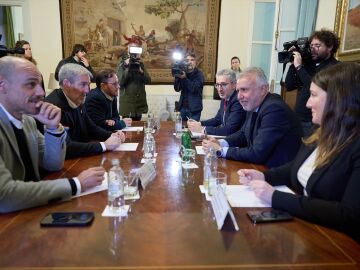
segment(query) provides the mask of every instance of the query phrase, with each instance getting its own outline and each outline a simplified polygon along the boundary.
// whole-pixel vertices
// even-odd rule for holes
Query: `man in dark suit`
[[[227,137],[223,140],[217,141],[213,139],[203,141],[203,146],[206,150],[210,147],[214,147],[219,157],[265,165],[269,167],[275,167],[292,160],[297,152],[301,143],[302,129],[299,121],[295,114],[284,102],[281,97],[275,94],[269,93],[269,86],[264,72],[260,68],[253,67],[245,69],[240,75],[237,82],[238,100],[242,106],[248,113],[243,127],[237,132]]]
[[[186,122],[191,132],[198,132],[205,133],[211,135],[219,135],[224,136],[229,135],[235,132],[240,129],[244,122],[246,117],[246,113],[245,111],[237,100],[236,83],[236,73],[230,69],[224,69],[217,72],[216,77],[216,82],[215,86],[221,99],[220,107],[215,117],[204,121],[199,122],[192,119],[190,119]]]
[[[96,82],[97,88],[91,90],[86,99],[84,105],[87,113],[96,125],[102,128],[107,130],[112,131],[120,130],[126,127],[131,125],[132,119],[128,118],[120,119],[117,107],[117,98],[119,91],[119,83],[118,78],[116,74],[113,70],[109,69],[105,69],[99,71],[96,75]]]
[[[68,137],[71,138],[67,142],[66,158],[70,158],[98,154],[107,151],[111,151],[117,148],[125,138],[123,133],[119,131],[113,133],[95,125],[93,121],[88,116],[83,106],[86,95],[89,91],[89,86],[92,75],[88,70],[80,65],[70,63],[62,66],[59,73],[59,81],[61,88],[55,90],[45,98],[48,102],[52,103],[61,108],[61,122],[67,130]]]
[[[180,111],[182,119],[185,120],[189,118],[199,121],[200,119],[202,108],[202,95],[204,80],[203,74],[200,70],[196,68],[196,59],[195,54],[191,53],[186,56],[186,65],[187,69],[186,72],[182,71],[180,75],[175,75],[174,88],[176,92],[181,92],[178,110]]]

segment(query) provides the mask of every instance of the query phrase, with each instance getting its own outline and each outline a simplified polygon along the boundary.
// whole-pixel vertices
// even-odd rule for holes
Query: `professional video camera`
[[[185,59],[183,59],[183,53],[179,51],[174,51],[172,57],[175,61],[171,69],[172,76],[175,77],[181,77],[179,76],[183,73],[185,73],[188,71],[189,65],[188,61]]]
[[[12,48],[8,49],[6,46],[2,45],[0,45],[0,58],[6,56],[8,55],[6,54],[24,54],[25,52],[26,51],[22,48]],[[0,42],[2,38],[2,37],[1,33],[0,36]]]
[[[139,69],[141,65],[141,59],[137,56],[142,53],[142,48],[140,47],[134,46],[130,46],[129,49],[129,56],[126,55],[126,58],[123,60],[127,59],[128,56],[130,60],[129,61],[128,67],[129,71],[139,71]]]
[[[281,63],[285,63],[292,62],[294,59],[293,55],[293,51],[287,51],[294,46],[296,49],[294,51],[298,51],[300,54],[303,60],[305,61],[311,58],[311,53],[310,44],[308,38],[309,37],[302,37],[302,38],[284,43],[283,46],[284,47],[283,51],[278,53],[278,62]]]

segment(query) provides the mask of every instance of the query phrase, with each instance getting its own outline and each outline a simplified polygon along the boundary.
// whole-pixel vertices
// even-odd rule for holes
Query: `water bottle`
[[[117,214],[121,212],[123,209],[125,204],[124,191],[124,179],[125,181],[123,169],[121,169],[119,159],[112,159],[111,164],[112,162],[112,166],[109,171],[108,176],[108,205],[110,209],[110,211]]]
[[[143,156],[144,159],[149,160],[155,158],[155,140],[151,132],[146,132],[144,136]]]
[[[180,112],[176,112],[175,115],[175,130],[176,136],[177,138],[181,138],[182,132],[182,120]]]
[[[192,148],[190,132],[189,131],[186,127],[182,133],[181,138],[181,144],[182,148],[189,149],[191,149]]]
[[[209,148],[209,150],[207,154],[206,154],[204,158],[203,177],[203,185],[206,190],[207,190],[209,195],[213,195],[216,189],[217,185],[217,159],[216,152],[214,148]]]

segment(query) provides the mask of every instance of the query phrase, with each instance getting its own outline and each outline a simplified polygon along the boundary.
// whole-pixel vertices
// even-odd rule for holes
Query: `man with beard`
[[[202,103],[202,96],[204,80],[204,75],[197,67],[196,57],[194,53],[188,53],[186,56],[186,72],[182,71],[179,76],[175,76],[174,85],[174,90],[177,92],[181,92],[178,108],[177,108],[180,112],[183,120],[190,119],[194,120],[199,121],[201,116],[201,112],[203,108]]]
[[[64,127],[60,124],[61,112],[60,108],[50,103],[44,101],[44,91],[41,86],[42,77],[40,73],[33,63],[23,58],[6,56],[0,59],[0,193],[0,213],[5,213],[46,204],[50,202],[70,199],[74,195],[100,184],[103,180],[105,170],[101,167],[95,167],[87,169],[74,178],[64,178],[51,181],[40,181],[39,167],[52,172],[63,168],[66,148],[65,140],[66,134]],[[34,118],[46,126],[43,136],[37,129]]]
[[[306,137],[311,134],[312,126],[312,117],[311,110],[306,107],[306,103],[310,96],[310,86],[312,77],[321,70],[338,63],[334,56],[339,46],[339,39],[333,32],[323,29],[313,32],[309,38],[311,53],[311,60],[304,62],[301,55],[293,46],[289,51],[293,51],[294,61],[290,67],[285,79],[285,86],[288,91],[298,89],[295,107],[295,111],[301,122],[303,128],[304,134]]]

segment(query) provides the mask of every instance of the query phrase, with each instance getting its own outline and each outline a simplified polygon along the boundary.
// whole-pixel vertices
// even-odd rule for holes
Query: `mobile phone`
[[[48,213],[40,222],[41,226],[52,227],[69,227],[76,226],[74,227],[88,226],[91,224],[94,219],[94,213],[92,212],[51,212],[53,213]]]
[[[264,210],[248,211],[247,214],[250,219],[254,224],[259,223],[269,222],[280,221],[288,221],[294,219],[291,215],[286,212],[278,210],[270,209],[272,210]]]

